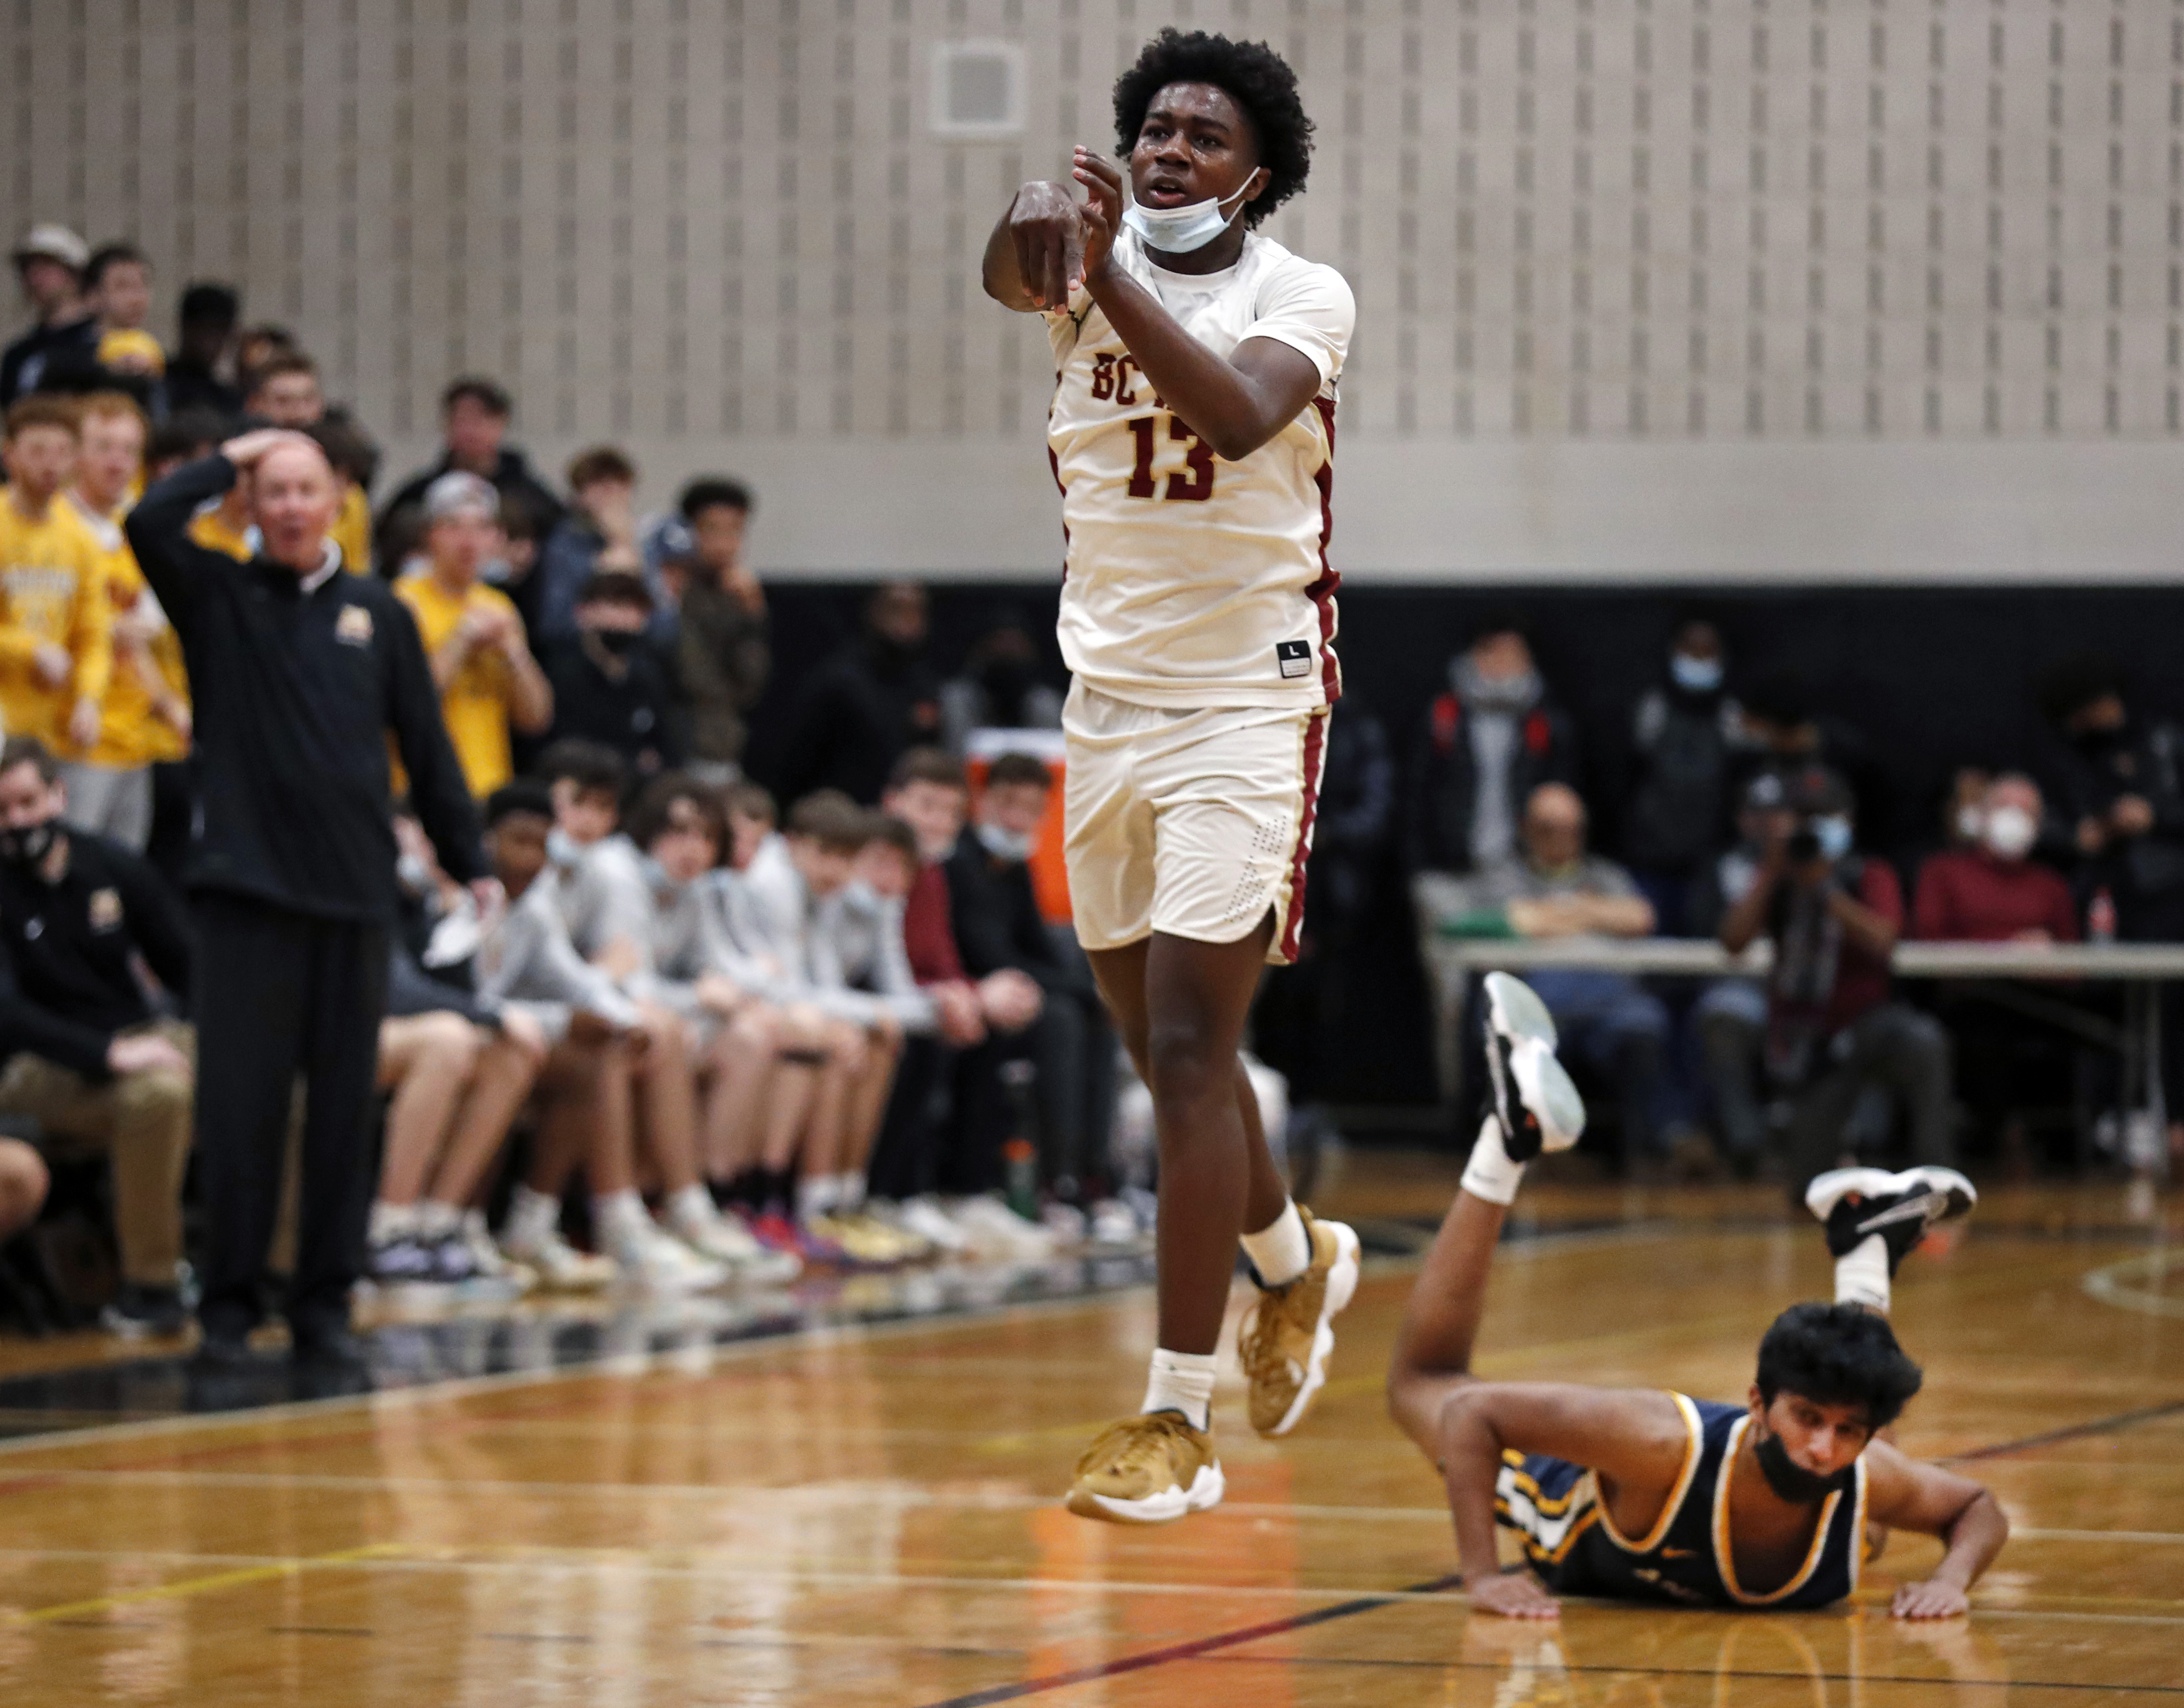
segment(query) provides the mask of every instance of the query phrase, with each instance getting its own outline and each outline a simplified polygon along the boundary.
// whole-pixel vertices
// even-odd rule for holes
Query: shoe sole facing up
[[[1277,1425],[1262,1433],[1270,1439],[1288,1434],[1301,1421],[1326,1381],[1326,1366],[1334,1344],[1331,1322],[1351,1301],[1360,1275],[1362,1245],[1353,1229],[1340,1222],[1322,1222],[1335,1237],[1338,1252],[1329,1272],[1319,1320],[1315,1327],[1312,1348],[1299,1392]]]
[[[1078,1516],[1112,1523],[1143,1526],[1171,1522],[1191,1513],[1208,1510],[1220,1504],[1225,1492],[1225,1479],[1217,1462],[1200,1467],[1188,1492],[1174,1483],[1161,1493],[1134,1501],[1120,1500],[1083,1490],[1072,1490],[1066,1504],[1069,1510]]]

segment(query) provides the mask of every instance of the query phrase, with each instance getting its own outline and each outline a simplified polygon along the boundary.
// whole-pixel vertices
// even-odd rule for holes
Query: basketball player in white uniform
[[[1049,442],[1068,540],[1059,639],[1075,681],[1067,707],[1066,843],[1075,926],[1155,1105],[1161,1162],[1158,1341],[1141,1412],[1104,1430],[1080,1460],[1067,1504],[1081,1516],[1123,1522],[1163,1522],[1218,1503],[1223,1483],[1209,1427],[1217,1347],[1240,1237],[1262,1290],[1239,1333],[1254,1427],[1270,1436],[1294,1428],[1323,1383],[1334,1316],[1355,1289],[1359,1245],[1348,1227],[1312,1218],[1287,1198],[1236,1054],[1262,965],[1295,955],[1328,717],[1339,690],[1333,573],[1326,564],[1337,385],[1354,325],[1354,299],[1340,272],[1294,255],[1253,229],[1306,178],[1312,133],[1290,68],[1265,45],[1168,30],[1117,82],[1115,105],[1123,165],[1079,147],[1069,186],[1027,183],[994,229],[984,259],[985,289],[1008,309],[1046,315],[1058,370]]]

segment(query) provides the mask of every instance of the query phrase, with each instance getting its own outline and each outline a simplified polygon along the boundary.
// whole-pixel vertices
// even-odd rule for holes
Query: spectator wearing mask
[[[720,784],[739,778],[748,734],[747,719],[765,689],[772,665],[766,593],[744,557],[744,539],[753,502],[747,489],[733,480],[710,478],[691,482],[682,493],[677,507],[689,537],[676,653],[676,674],[689,720],[689,769]]]
[[[2064,659],[2044,673],[2038,685],[2041,707],[2064,744],[2055,766],[2053,796],[2082,865],[2081,887],[2109,890],[2116,910],[2118,934],[2126,941],[2184,941],[2184,732],[2170,721],[2134,716],[2120,669],[2110,659],[2088,653]]]
[[[1664,935],[1683,936],[1690,886],[1726,841],[1736,754],[1743,741],[1743,709],[1725,691],[1725,656],[1720,633],[1711,621],[1691,618],[1679,624],[1671,642],[1665,678],[1640,698],[1632,717],[1632,766],[1623,824],[1624,853],[1633,875],[1653,906]]]
[[[823,787],[838,789],[862,805],[875,804],[899,755],[910,747],[934,741],[940,729],[939,684],[925,656],[928,634],[928,600],[924,587],[916,581],[895,581],[878,587],[866,602],[862,634],[820,665],[805,685],[796,704],[781,768],[783,794],[793,799]]]
[[[2075,901],[2062,876],[2032,856],[2041,837],[2045,808],[2037,785],[2021,773],[2003,773],[1991,780],[1976,805],[1978,840],[1973,847],[1947,848],[1929,857],[1919,871],[1912,916],[1912,935],[1925,941],[2008,943],[2033,945],[2076,942],[2080,934]],[[1935,1009],[1955,1042],[1958,1090],[1981,1132],[1997,1135],[2004,1160],[2020,1171],[2031,1163],[2027,1110],[2067,1103],[2075,1047],[2049,1019],[2031,1017],[1992,1000],[1981,983],[1944,982],[1935,989]]]
[[[1524,627],[1513,615],[1490,617],[1449,667],[1449,687],[1433,700],[1412,748],[1407,818],[1407,854],[1423,923],[1439,917],[1441,879],[1486,870],[1519,857],[1523,805],[1543,782],[1576,784],[1578,768],[1574,724],[1548,698]]]
[[[152,303],[150,264],[143,253],[131,243],[107,243],[92,253],[83,272],[85,303],[95,314],[99,331],[94,358],[102,375],[99,388],[117,390],[134,398],[150,413],[164,413],[164,353],[156,338],[145,329]]]
[[[0,720],[9,733],[36,737],[58,754],[82,754],[97,743],[111,670],[112,605],[107,592],[108,556],[81,512],[64,493],[80,449],[79,412],[72,400],[37,395],[8,407],[1,453],[9,480],[0,502]]]
[[[1039,679],[1039,648],[1028,626],[1012,615],[990,627],[973,643],[960,673],[942,684],[939,693],[942,742],[947,750],[961,757],[967,753],[971,732],[979,728],[1061,728],[1063,695],[1052,686]]]
[[[0,409],[7,409],[20,398],[40,390],[75,391],[92,388],[98,381],[98,324],[81,295],[83,271],[91,256],[84,240],[68,227],[46,223],[33,226],[15,246],[11,256],[22,291],[34,316],[32,326],[0,352]]]
[[[1788,1139],[1791,1186],[1799,1195],[1810,1177],[1834,1166],[1849,1144],[1852,1115],[1868,1085],[1880,1085],[1903,1100],[1915,1163],[1950,1166],[1956,1152],[1950,1112],[1951,1054],[1948,1037],[1930,1016],[1892,999],[1890,960],[1905,921],[1900,887],[1889,864],[1857,853],[1854,801],[1847,782],[1825,766],[1807,765],[1787,779],[1786,811],[1769,823],[1770,839],[1747,892],[1724,912],[1718,937],[1727,950],[1738,954],[1763,934],[1773,944],[1763,1064],[1772,1088],[1793,1099]]]
[[[946,861],[951,912],[963,966],[971,979],[983,981],[1006,969],[1036,982],[1043,998],[1037,1016],[1017,1039],[994,1038],[964,1058],[960,1142],[962,1146],[944,1188],[983,1193],[998,1183],[1000,1150],[1010,1120],[997,1063],[1028,1055],[1034,1065],[1043,1183],[1058,1201],[1073,1205],[1092,1201],[1106,1185],[1116,1088],[1116,1038],[1088,965],[1080,955],[1067,954],[1039,912],[1028,862],[1049,805],[1052,780],[1044,763],[1028,754],[1005,754],[993,760],[972,828]]]
[[[179,305],[179,340],[166,364],[164,394],[170,419],[199,411],[213,418],[218,427],[210,436],[214,443],[239,420],[242,402],[240,392],[222,376],[240,319],[240,297],[231,286],[200,281],[185,289]]]
[[[542,531],[549,534],[562,515],[564,506],[530,466],[523,453],[505,442],[514,403],[508,392],[495,381],[473,374],[454,380],[443,393],[443,448],[437,462],[406,480],[382,508],[374,531],[374,548],[381,574],[396,576],[419,533],[425,493],[441,476],[455,470],[476,475],[491,482],[504,500],[525,503],[539,520]]]
[[[1863,735],[1846,720],[1818,709],[1812,685],[1800,670],[1786,667],[1770,671],[1752,683],[1742,697],[1744,744],[1736,780],[1740,787],[1757,770],[1774,769],[1791,776],[1814,765],[1825,766],[1848,785],[1864,824],[1870,829],[1880,826],[1883,789]]]
[[[135,967],[140,959],[172,993],[190,988],[191,945],[178,901],[148,864],[115,843],[64,828],[65,787],[50,754],[34,738],[13,737],[0,749],[0,941],[14,971],[17,1005],[36,1011],[41,1027],[0,1071],[0,1113],[35,1119],[50,1138],[90,1144],[110,1153],[124,1287],[104,1319],[111,1331],[127,1336],[177,1333],[187,1321],[177,1286],[183,1253],[181,1191],[191,1148],[194,1036],[189,1026],[160,1017],[149,1003]]]
[[[554,722],[554,692],[526,643],[522,621],[507,595],[482,583],[481,571],[499,550],[500,498],[489,482],[458,470],[439,477],[425,496],[426,567],[397,581],[395,592],[415,615],[440,695],[443,716],[472,794],[482,799],[513,776],[511,733],[543,736]]]
[[[1691,1022],[1703,1065],[1702,1079],[1713,1099],[1715,1135],[1730,1167],[1741,1178],[1752,1178],[1765,1160],[1767,1128],[1761,1082],[1769,999],[1763,982],[1742,976],[1713,980],[1701,991],[1691,1010]],[[1692,932],[1714,937],[1728,909],[1749,893],[1771,848],[1793,832],[1797,825],[1784,773],[1769,770],[1753,774],[1741,793],[1736,817],[1736,842],[1701,871],[1690,894],[1688,920]]]
[[[557,639],[574,634],[580,625],[576,609],[591,576],[603,570],[627,573],[643,580],[651,600],[653,639],[664,648],[673,637],[673,615],[662,578],[644,559],[638,545],[634,501],[638,473],[630,458],[614,446],[597,446],[581,452],[569,463],[566,472],[572,502],[545,542],[536,571],[538,626],[542,637]]]
[[[148,426],[133,397],[109,391],[89,395],[80,403],[80,448],[69,500],[99,544],[110,611],[113,663],[97,742],[86,754],[64,764],[70,827],[107,836],[138,853],[148,846],[153,823],[153,765],[181,759],[187,753],[190,719],[179,641],[145,581],[120,526],[143,464]]]
[[[649,633],[653,607],[651,595],[639,575],[606,568],[592,572],[577,601],[576,631],[543,643],[543,665],[552,691],[554,737],[595,743],[614,750],[638,778],[649,777],[679,765],[684,753],[667,668]]]
[[[1654,910],[1627,871],[1586,848],[1587,813],[1574,789],[1550,782],[1535,788],[1524,807],[1522,858],[1477,875],[1468,882],[1469,919],[1524,938],[1544,939],[1584,936],[1635,938],[1652,934]],[[1629,975],[1583,969],[1540,968],[1526,976],[1555,1019],[1564,1059],[1607,1080],[1614,1088],[1621,1120],[1624,1165],[1649,1164],[1658,1159],[1663,1073],[1669,1032],[1669,1017],[1659,999]]]

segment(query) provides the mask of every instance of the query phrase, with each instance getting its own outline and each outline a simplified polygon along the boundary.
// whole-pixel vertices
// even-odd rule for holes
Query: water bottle
[[[2116,941],[2118,916],[2111,892],[2105,886],[2096,892],[2088,908],[2086,927],[2088,942],[2097,944],[2112,944]]]

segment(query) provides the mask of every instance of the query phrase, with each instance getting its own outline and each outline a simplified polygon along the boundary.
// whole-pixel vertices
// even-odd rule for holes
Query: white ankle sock
[[[618,1262],[627,1262],[636,1253],[652,1226],[642,1199],[634,1188],[625,1188],[616,1192],[593,1196],[593,1205],[594,1227],[599,1247]]]
[[[557,1227],[561,1207],[558,1200],[525,1185],[518,1185],[512,1194],[510,1210],[504,1227],[504,1237],[512,1244],[526,1247],[537,1245]]]
[[[1304,1273],[1312,1261],[1312,1242],[1295,1202],[1289,1199],[1274,1221],[1258,1232],[1243,1233],[1240,1243],[1264,1287],[1270,1288],[1282,1287]]]
[[[455,1206],[426,1199],[415,1206],[415,1226],[418,1237],[428,1242],[442,1239],[459,1230],[461,1221],[461,1211]]]
[[[834,1203],[834,1176],[806,1176],[797,1182],[795,1188],[796,1214],[800,1220],[826,1214]]]
[[[1836,1302],[1866,1305],[1886,1314],[1892,1302],[1892,1283],[1886,1239],[1880,1233],[1868,1234],[1851,1252],[1836,1260]]]
[[[392,1205],[384,1201],[375,1201],[371,1206],[368,1232],[368,1243],[376,1245],[386,1244],[415,1231],[416,1224],[416,1206]]]
[[[705,1185],[694,1182],[671,1193],[667,1199],[665,1207],[668,1221],[674,1227],[705,1227],[717,1219],[718,1213]]]
[[[1140,1412],[1173,1410],[1182,1413],[1194,1427],[1204,1431],[1210,1427],[1210,1403],[1214,1387],[1217,1355],[1188,1355],[1157,1349],[1150,1360],[1148,1383]]]
[[[1461,1180],[1462,1188],[1483,1200],[1506,1206],[1513,1202],[1523,1177],[1525,1165],[1510,1160],[1504,1147],[1499,1118],[1490,1113],[1485,1118]]]
[[[866,1194],[866,1180],[862,1174],[853,1172],[843,1172],[833,1177],[833,1205],[836,1210],[845,1212],[853,1212],[861,1208]]]

